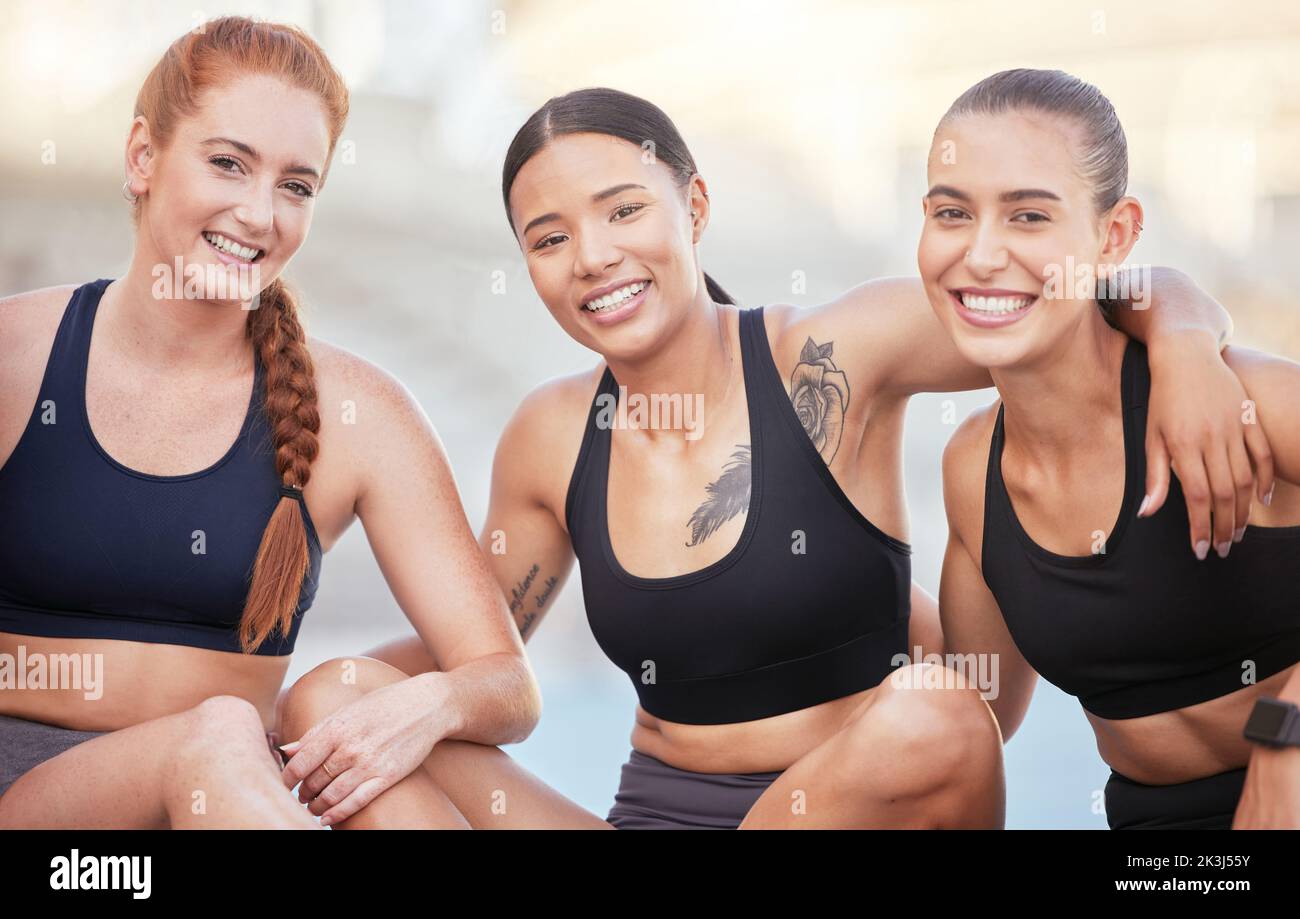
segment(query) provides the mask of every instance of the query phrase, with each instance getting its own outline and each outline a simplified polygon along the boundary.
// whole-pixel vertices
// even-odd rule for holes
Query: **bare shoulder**
[[[313,468],[337,481],[346,482],[350,493],[359,494],[373,475],[405,476],[411,474],[410,462],[439,468],[446,465],[445,453],[433,424],[415,396],[397,377],[373,362],[342,347],[310,336],[307,342],[313,365],[320,425],[321,452]]]
[[[523,398],[503,430],[497,447],[493,480],[516,485],[532,499],[550,509],[559,521],[563,521],[569,483],[584,437],[587,419],[600,381],[606,366],[603,360],[591,369],[551,378],[537,385]]]
[[[1224,360],[1238,376],[1254,405],[1254,414],[1269,442],[1280,476],[1293,484],[1300,484],[1300,363],[1277,355],[1252,349],[1230,346],[1223,351]]]
[[[59,325],[75,286],[66,285],[37,290],[0,298],[0,391],[5,395],[0,401],[0,468],[5,464],[26,428],[37,399]]]
[[[973,410],[958,426],[944,448],[942,462],[945,507],[950,527],[963,541],[979,532],[978,527],[982,519],[990,444],[1000,402],[996,398],[991,404]]]
[[[1300,382],[1300,363],[1281,356],[1257,350],[1235,346],[1228,346],[1223,353],[1224,360],[1238,375],[1245,387],[1252,390],[1257,386],[1271,394],[1275,387],[1286,387],[1288,396],[1295,397],[1296,387]]]
[[[400,410],[415,400],[409,390],[394,375],[372,362],[346,349],[310,336],[307,343],[316,375],[318,395],[325,393],[342,396],[352,393],[352,397],[375,401],[378,407]]]
[[[7,357],[12,357],[25,348],[38,348],[41,344],[50,345],[76,285],[60,285],[16,294],[0,298],[0,342],[4,343]]]

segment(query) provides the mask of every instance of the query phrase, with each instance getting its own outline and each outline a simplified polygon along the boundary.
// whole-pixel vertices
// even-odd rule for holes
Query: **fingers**
[[[347,819],[368,805],[386,789],[386,783],[381,777],[373,777],[362,782],[339,804],[328,811],[323,815],[321,821],[322,825],[331,825]]]
[[[1254,474],[1250,460],[1243,442],[1229,442],[1228,457],[1235,488],[1235,522],[1232,537],[1234,543],[1240,542],[1244,536],[1245,529],[1248,523],[1253,499]]]
[[[1236,509],[1236,486],[1226,450],[1207,452],[1205,459],[1205,467],[1209,482],[1210,495],[1212,503],[1212,546],[1221,558],[1226,557],[1231,547],[1234,533]]]
[[[1211,539],[1211,511],[1210,490],[1203,463],[1199,454],[1192,454],[1191,460],[1184,460],[1181,456],[1174,459],[1173,467],[1182,488],[1189,520],[1191,545],[1198,559],[1203,560],[1207,557]]]
[[[1137,514],[1138,517],[1149,517],[1162,507],[1167,497],[1170,478],[1170,457],[1163,438],[1157,435],[1149,439],[1146,447],[1147,457],[1147,468],[1145,496]]]
[[[283,746],[283,751],[289,758],[282,771],[281,776],[286,788],[291,789],[315,773],[334,749],[335,744],[326,742],[324,738],[310,738],[305,735],[303,739]]]
[[[1245,424],[1245,443],[1254,471],[1256,490],[1260,500],[1266,506],[1271,503],[1274,484],[1274,462],[1270,447],[1261,425],[1257,423]]]
[[[358,768],[349,768],[332,780],[327,779],[327,786],[307,804],[308,810],[313,814],[319,817],[324,815],[343,801],[365,780],[368,773]]]
[[[325,769],[323,763],[321,768],[316,769],[305,778],[299,785],[298,800],[302,803],[309,803],[317,797],[333,782],[341,775],[342,770],[337,766],[331,767],[329,771]]]

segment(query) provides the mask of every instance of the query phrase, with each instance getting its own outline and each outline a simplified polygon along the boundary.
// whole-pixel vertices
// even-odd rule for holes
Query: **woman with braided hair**
[[[126,182],[136,233],[133,259],[123,277],[24,293],[1,300],[0,501],[6,520],[0,535],[0,812],[0,827],[316,827],[289,790],[302,776],[329,775],[345,811],[366,810],[389,826],[438,821],[451,804],[419,765],[444,737],[491,744],[520,741],[536,724],[541,700],[507,607],[468,526],[443,449],[427,418],[401,383],[348,352],[306,336],[282,272],[303,243],[348,111],[348,90],[318,45],[296,28],[228,16],[178,38],[155,66],[139,93],[126,147]],[[315,595],[323,555],[358,516],[397,599],[443,669],[390,684],[312,725],[314,741],[287,772],[274,744],[278,699],[299,626]],[[424,805],[418,811],[385,809],[384,790],[398,783]],[[427,590],[427,559],[441,559],[438,592]],[[356,405],[348,424],[334,407]],[[340,690],[355,682],[339,671]]]

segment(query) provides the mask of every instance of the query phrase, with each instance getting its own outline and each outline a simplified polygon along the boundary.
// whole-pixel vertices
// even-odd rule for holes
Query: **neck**
[[[183,298],[161,299],[154,295],[160,282],[154,271],[156,265],[163,265],[167,272],[169,292],[182,294],[185,278],[172,276],[175,272],[175,263],[167,264],[138,245],[127,273],[109,285],[99,306],[100,320],[115,351],[137,363],[159,370],[174,369],[218,371],[236,367],[241,374],[248,370],[251,347],[245,332],[248,313],[235,303]]]
[[[989,370],[1003,402],[1005,434],[1024,453],[1045,463],[1065,454],[1077,453],[1080,446],[1096,442],[1096,436],[1123,411],[1117,393],[1126,336],[1108,326],[1096,310],[1085,313],[1078,327],[1062,336],[1055,348],[1022,365]]]
[[[626,387],[627,394],[681,394],[684,400],[702,394],[704,418],[717,417],[738,387],[734,379],[741,371],[739,348],[732,340],[731,318],[737,308],[713,303],[702,281],[683,319],[653,353],[631,360],[606,355],[606,361],[620,386]],[[686,445],[698,441],[684,440],[680,430],[639,429],[635,433],[652,441],[667,439],[683,440]]]

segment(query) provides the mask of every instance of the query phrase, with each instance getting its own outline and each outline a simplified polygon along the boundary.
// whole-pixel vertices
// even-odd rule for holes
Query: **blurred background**
[[[5,0],[0,15],[0,294],[121,275],[133,245],[128,207],[120,197],[125,137],[139,84],[170,41],[208,17],[234,13],[301,24],[322,43],[353,89],[352,113],[307,241],[287,274],[306,296],[308,330],[388,368],[417,395],[447,446],[471,523],[482,524],[495,437],[523,395],[545,378],[593,366],[598,358],[563,335],[535,294],[504,214],[499,189],[503,152],[524,118],[549,97],[583,86],[610,86],[647,97],[674,118],[710,187],[713,215],[701,252],[705,268],[746,307],[775,302],[815,305],[872,276],[914,273],[927,149],[936,122],[959,92],[995,71],[1018,66],[1062,68],[1098,85],[1117,107],[1130,142],[1131,190],[1146,206],[1145,234],[1130,260],[1183,268],[1232,311],[1238,342],[1300,359],[1300,156],[1300,6],[1287,2],[1109,4],[1060,0],[715,2],[294,0],[225,3]],[[586,624],[577,571],[527,647],[545,697],[545,715],[532,737],[508,751],[552,786],[604,817],[628,753],[636,696],[626,677],[601,655]],[[1009,827],[1106,827],[1097,799],[1108,774],[1076,701],[1040,681],[1028,718],[1007,749]],[[328,657],[355,653],[411,630],[388,590],[358,525],[325,558],[320,590],[297,645],[290,680]],[[946,532],[940,493],[939,453],[953,429],[943,412],[951,399],[958,419],[993,396],[985,392],[915,397],[909,410],[906,449],[915,578],[935,594]]]

